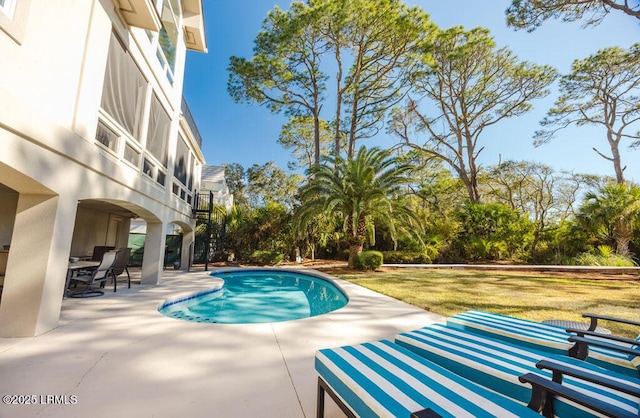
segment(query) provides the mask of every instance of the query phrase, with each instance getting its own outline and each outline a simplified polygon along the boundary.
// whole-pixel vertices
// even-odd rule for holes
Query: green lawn
[[[438,314],[449,316],[472,309],[484,310],[537,321],[548,319],[562,319],[589,322],[581,317],[581,313],[594,313],[640,321],[640,280],[611,280],[553,277],[549,274],[528,274],[513,272],[504,273],[491,271],[402,269],[362,273],[331,271],[333,275]],[[639,327],[602,322],[604,326],[615,334],[635,339],[640,332]]]

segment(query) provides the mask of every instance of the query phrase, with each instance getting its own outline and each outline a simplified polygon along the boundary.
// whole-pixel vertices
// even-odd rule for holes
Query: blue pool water
[[[159,311],[167,316],[188,321],[227,324],[237,324],[277,322],[312,317],[333,311],[346,305],[347,297],[331,282],[309,275],[300,273],[262,270],[222,272],[211,275],[223,279],[224,283],[212,289],[175,300],[165,302],[159,307]]]

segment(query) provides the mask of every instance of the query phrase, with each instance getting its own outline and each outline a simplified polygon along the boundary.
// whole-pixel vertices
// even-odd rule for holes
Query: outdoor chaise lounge
[[[442,416],[447,417],[540,417],[537,413],[517,402],[471,382],[389,341],[379,341],[356,345],[317,351],[315,365],[318,375],[318,418],[324,417],[324,395],[326,390],[348,417],[414,417],[421,418]]]
[[[469,311],[447,318],[447,325],[454,328],[502,340],[522,346],[561,355],[569,355],[609,369],[636,377],[640,377],[640,336],[635,340],[600,334],[590,330],[595,330],[598,324],[598,319],[620,322],[640,327],[640,323],[632,321],[609,317],[589,314],[582,315],[591,319],[589,330],[567,329],[559,327],[503,315],[480,311]]]
[[[529,402],[532,396],[531,387],[522,383],[521,376],[528,373],[552,378],[552,373],[547,370],[540,370],[535,366],[545,359],[561,368],[565,367],[580,372],[588,372],[592,377],[592,382],[569,376],[564,378],[562,385],[589,399],[599,400],[609,406],[613,412],[609,416],[638,416],[640,400],[640,379],[616,372],[570,357],[551,354],[501,340],[439,324],[397,335],[395,342],[423,357],[465,378],[522,402]],[[580,416],[592,416],[591,409],[563,399],[557,399],[554,403],[555,414],[559,417]],[[612,381],[621,388],[613,389],[600,385],[599,381]],[[626,392],[618,389],[625,388],[630,389]]]

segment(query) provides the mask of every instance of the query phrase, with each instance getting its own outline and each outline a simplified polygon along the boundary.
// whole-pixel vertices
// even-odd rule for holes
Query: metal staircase
[[[213,260],[222,256],[224,249],[224,243],[226,232],[226,215],[221,211],[216,209],[212,192],[195,194],[193,205],[193,215],[196,220],[196,237],[194,251],[194,263],[204,263],[206,272],[208,269],[208,264]]]

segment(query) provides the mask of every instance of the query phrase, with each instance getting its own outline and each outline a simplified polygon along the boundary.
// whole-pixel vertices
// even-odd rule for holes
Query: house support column
[[[148,222],[147,225],[144,251],[142,267],[142,273],[141,284],[156,284],[160,283],[162,276],[164,262],[166,238],[166,224],[162,222]]]
[[[187,232],[183,232],[181,254],[181,270],[184,272],[189,272],[190,264],[192,257],[194,239],[195,235],[193,230]]]
[[[60,314],[69,255],[77,209],[77,200],[70,198],[65,199],[59,196],[19,193],[15,221],[7,265],[0,309],[0,337],[27,337],[41,334],[57,326]]]

